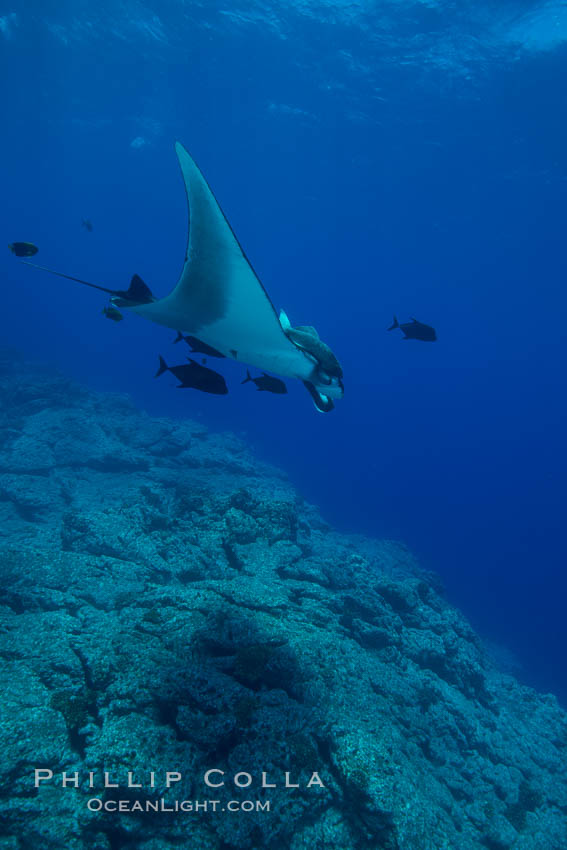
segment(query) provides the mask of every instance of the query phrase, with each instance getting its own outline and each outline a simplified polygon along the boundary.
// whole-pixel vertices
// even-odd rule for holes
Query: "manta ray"
[[[328,346],[320,340],[316,330],[309,326],[293,328],[284,312],[278,314],[258,276],[252,267],[219,204],[197,165],[184,147],[178,141],[175,146],[185,185],[189,216],[188,237],[182,274],[173,290],[163,298],[156,298],[139,276],[135,274],[128,290],[113,290],[41,267],[45,270],[110,293],[113,303],[153,322],[195,337],[229,358],[282,376],[300,379],[308,390],[318,411],[327,412],[333,408],[333,399],[342,398],[344,393],[340,364]]]

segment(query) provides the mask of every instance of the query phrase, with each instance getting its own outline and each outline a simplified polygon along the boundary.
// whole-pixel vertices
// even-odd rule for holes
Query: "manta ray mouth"
[[[109,294],[116,306],[127,308],[148,320],[195,338],[200,344],[208,347],[211,356],[228,357],[270,373],[300,380],[305,384],[318,410],[325,413],[334,408],[332,399],[343,397],[342,371],[336,357],[310,325],[293,329],[284,314],[278,314],[258,276],[252,267],[205,178],[191,156],[180,143],[176,143],[176,151],[184,181],[188,206],[188,236],[183,267],[177,283],[167,296],[157,298],[138,275],[134,275],[127,290],[116,290],[48,269],[52,273]]]
[[[219,204],[199,168],[183,146],[177,142],[176,151],[185,185],[189,215],[188,239],[184,265],[176,286],[167,296],[154,302],[134,307],[134,312],[152,321],[192,335],[226,356],[268,372],[309,382],[316,393],[318,410],[332,409],[329,397],[341,397],[342,391],[333,375],[333,369],[324,369],[331,378],[328,388],[321,387],[322,394],[314,389],[320,384],[316,372],[322,360],[289,338],[265,289],[246,256]],[[326,351],[327,347],[316,338],[316,350]]]
[[[334,403],[330,397],[322,393],[309,381],[303,380],[304,385],[310,394],[317,410],[324,413],[330,412],[334,407]]]

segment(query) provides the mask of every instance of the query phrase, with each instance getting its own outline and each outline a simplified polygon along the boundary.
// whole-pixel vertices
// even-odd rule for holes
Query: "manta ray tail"
[[[151,290],[138,274],[134,274],[131,280],[130,285],[125,294],[121,293],[126,300],[134,301],[140,303],[148,303],[155,300]]]
[[[168,370],[169,368],[161,355],[159,355],[159,367],[154,377],[158,377]]]
[[[66,279],[71,280],[113,295],[117,294],[118,291],[95,284],[54,270],[28,261],[23,260],[22,263],[35,268]]]
[[[131,280],[128,290],[117,290],[113,291],[113,302],[118,306],[128,307],[131,306],[152,303],[155,299],[150,289],[138,274],[134,274]]]
[[[38,269],[49,273],[107,293],[114,297],[116,306],[131,306],[135,304],[143,304],[153,302],[155,299],[150,289],[140,277],[136,273],[132,278],[128,290],[120,290],[112,289],[72,276],[51,269],[28,261],[21,261],[25,264]]]
[[[392,330],[400,327],[399,323],[396,316],[394,314],[393,320],[394,318],[393,324],[386,330],[390,331]]]

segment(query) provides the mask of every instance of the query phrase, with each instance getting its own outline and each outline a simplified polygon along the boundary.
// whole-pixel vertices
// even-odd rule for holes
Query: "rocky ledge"
[[[135,409],[127,398],[95,393],[5,354],[0,359],[0,732],[0,849],[82,850],[271,849],[534,850],[567,848],[567,718],[552,696],[538,694],[497,669],[464,617],[447,602],[435,577],[422,571],[400,543],[340,536],[298,495],[282,473],[253,458],[244,443],[230,434],[212,434],[199,423],[151,418]]]

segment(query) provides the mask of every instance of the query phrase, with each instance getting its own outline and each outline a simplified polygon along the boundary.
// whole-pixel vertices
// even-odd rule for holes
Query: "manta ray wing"
[[[227,356],[268,371],[305,380],[311,378],[316,364],[312,356],[298,348],[283,332],[278,316],[263,286],[252,268],[212,192],[196,164],[182,145],[177,142],[176,150],[185,183],[189,210],[189,234],[186,257],[181,276],[172,293],[151,303],[131,307],[133,311],[152,321],[195,336]]]

